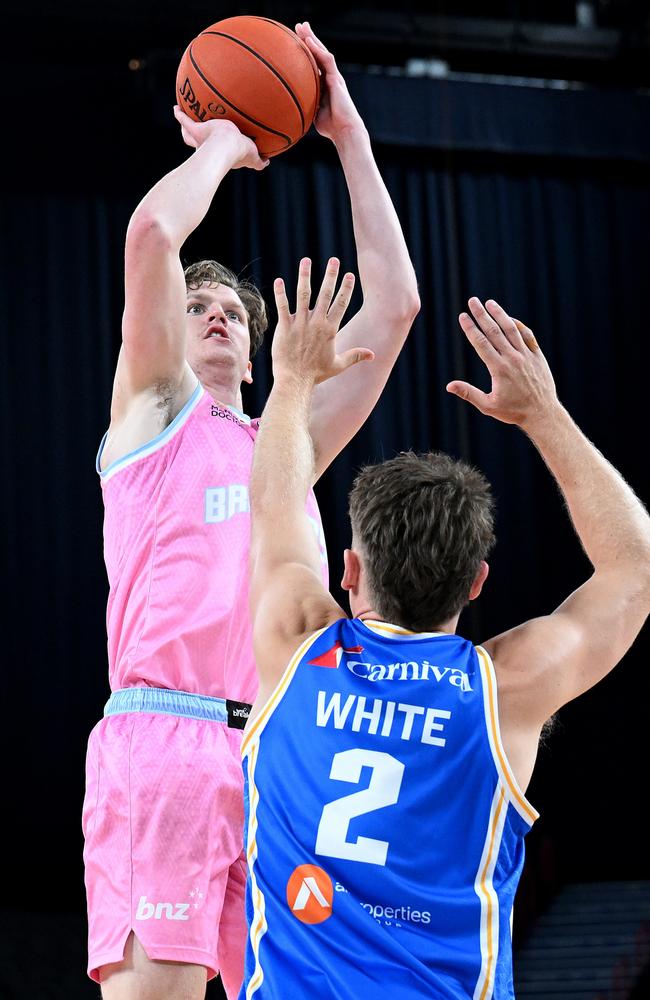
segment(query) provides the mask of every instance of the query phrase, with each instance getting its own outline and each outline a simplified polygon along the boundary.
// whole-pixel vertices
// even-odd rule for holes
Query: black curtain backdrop
[[[418,276],[423,308],[381,400],[364,429],[328,471],[319,488],[336,596],[343,548],[349,543],[345,498],[357,467],[405,449],[442,449],[472,461],[488,474],[498,499],[498,542],[485,595],[461,620],[461,630],[477,642],[529,617],[550,612],[590,571],[549,475],[532,447],[518,430],[491,422],[444,392],[445,382],[459,376],[485,387],[485,376],[459,332],[456,318],[470,294],[495,298],[534,329],[553,368],[560,396],[582,428],[644,498],[648,496],[647,416],[647,234],[650,215],[648,96],[352,74],[347,78],[375,141],[376,156],[401,218]],[[17,128],[4,160],[1,204],[0,347],[3,704],[2,753],[7,852],[2,895],[6,909],[72,911],[83,909],[80,820],[85,742],[108,694],[104,615],[107,588],[101,553],[102,508],[93,460],[108,418],[113,370],[120,339],[124,236],[129,215],[149,186],[187,154],[171,116],[171,100],[163,105],[130,79],[98,79],[77,90],[62,112],[41,115]],[[639,785],[645,781],[649,690],[646,634],[604,682],[561,712],[555,731],[542,749],[529,795],[543,815],[530,839],[530,864],[522,888],[524,924],[540,909],[556,881],[650,877],[646,842],[639,819]],[[257,281],[271,302],[272,279],[281,274],[292,287],[299,257],[310,254],[318,273],[331,253],[356,269],[349,201],[335,152],[327,141],[312,134],[260,175],[239,170],[226,179],[205,222],[184,248],[185,261],[212,255]],[[245,401],[250,413],[259,414],[271,383],[268,346],[255,361],[255,382]],[[52,88],[69,98],[64,79]]]

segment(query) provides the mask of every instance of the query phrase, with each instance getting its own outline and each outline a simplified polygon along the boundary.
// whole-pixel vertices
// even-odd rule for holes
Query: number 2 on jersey
[[[354,841],[346,840],[351,819],[397,803],[405,765],[388,753],[361,749],[352,749],[334,754],[329,779],[358,784],[364,766],[372,769],[369,785],[366,789],[335,799],[324,806],[319,824],[315,849],[316,854],[348,860],[385,866],[389,842],[360,836]]]

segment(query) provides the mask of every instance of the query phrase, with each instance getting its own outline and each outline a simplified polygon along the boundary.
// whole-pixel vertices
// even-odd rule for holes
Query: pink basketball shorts
[[[246,932],[244,905],[246,866],[243,851],[243,774],[240,754],[241,728],[248,708],[224,700],[150,688],[132,688],[112,694],[104,717],[90,734],[87,757],[87,782],[83,813],[84,855],[89,927],[89,976],[98,983],[100,967],[123,960],[125,943],[132,930],[150,959],[169,960],[206,966],[208,979],[220,972],[229,998],[236,997],[242,981]]]

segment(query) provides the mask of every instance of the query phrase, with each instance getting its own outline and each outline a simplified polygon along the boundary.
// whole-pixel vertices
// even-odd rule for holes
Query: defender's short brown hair
[[[238,278],[236,274],[216,261],[210,260],[203,260],[184,268],[186,289],[199,289],[204,282],[215,284],[222,284],[233,289],[239,297],[247,312],[250,338],[250,359],[254,356],[262,343],[264,334],[268,326],[268,319],[266,305],[260,292],[253,283],[245,279]]]
[[[355,543],[361,546],[374,608],[383,619],[416,631],[429,631],[449,620],[464,607],[481,561],[486,558],[494,543],[493,524],[494,502],[488,482],[479,471],[442,453],[416,454],[409,451],[383,463],[363,468],[355,479],[350,495],[350,515]]]

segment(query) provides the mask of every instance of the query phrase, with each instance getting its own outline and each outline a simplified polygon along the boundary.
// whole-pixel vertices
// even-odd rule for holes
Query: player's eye
[[[228,311],[226,314],[228,318],[229,319],[233,319],[238,322],[241,322],[241,316],[236,312],[232,311]]]
[[[190,303],[187,307],[187,315],[199,315],[203,311],[205,307],[200,303]]]

